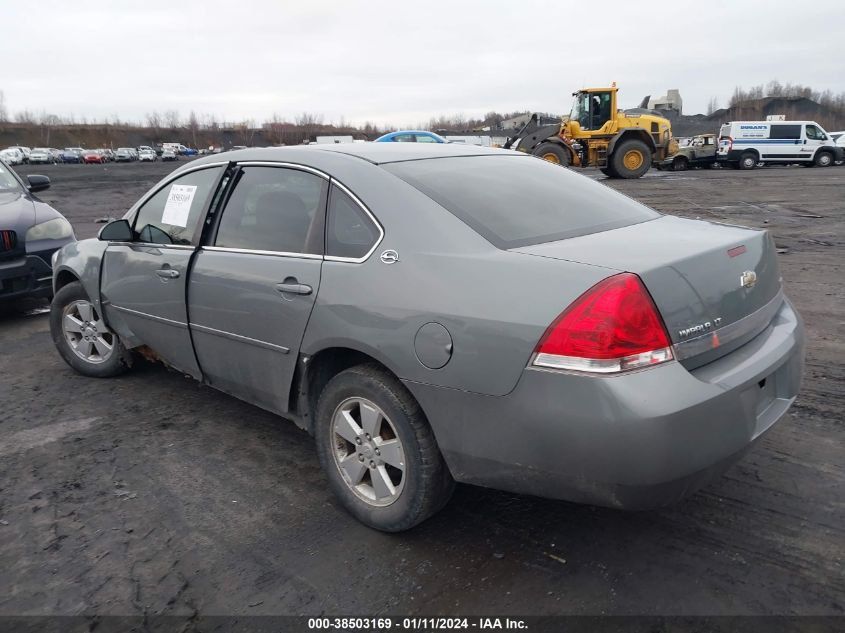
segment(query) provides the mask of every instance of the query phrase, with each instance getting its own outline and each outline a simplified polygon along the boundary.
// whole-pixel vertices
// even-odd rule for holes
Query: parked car
[[[61,162],[61,154],[62,154],[61,150],[60,150],[56,148],[49,148],[49,151],[55,162],[57,163]]]
[[[107,162],[104,154],[99,150],[86,150],[82,155],[83,162],[86,164],[102,164]]]
[[[56,164],[58,161],[50,148],[35,148],[31,150],[29,160],[30,164]]]
[[[106,162],[114,162],[114,151],[109,148],[105,148],[100,150],[99,150],[103,156]]]
[[[163,147],[161,157],[162,161],[174,161],[178,160],[178,156],[175,149],[171,147]]]
[[[673,171],[681,171],[697,167],[712,168],[716,163],[716,136],[712,134],[706,134],[693,137],[691,142],[679,148],[678,152],[657,163],[657,169],[669,169]]]
[[[23,163],[29,163],[30,156],[31,152],[31,148],[24,146],[13,146],[9,149],[16,149],[20,151],[23,156]]]
[[[25,158],[22,152],[16,148],[6,148],[0,152],[0,158],[9,165],[19,165],[25,163]]]
[[[528,155],[464,145],[367,143],[245,150],[225,161],[214,155],[193,161],[165,178],[96,238],[64,247],[56,260],[51,330],[60,355],[85,376],[115,376],[130,367],[134,347],[207,384],[293,420],[315,435],[318,457],[341,504],[367,525],[390,532],[410,528],[444,506],[456,481],[619,508],[651,507],[678,500],[722,472],[783,416],[797,395],[803,368],[803,325],[784,293],[773,241],[767,232],[663,215],[591,179]]]
[[[29,175],[24,181],[0,160],[0,302],[27,297],[52,297],[52,255],[61,247],[76,240],[71,225],[59,212],[37,198],[34,193],[47,189],[50,185],[49,177],[41,175]]]
[[[150,148],[146,149],[141,149],[139,152],[139,160],[142,161],[156,162],[158,160],[158,156],[156,155],[155,151]]]
[[[82,163],[83,161],[82,152],[74,148],[65,148],[61,154],[61,163]]]
[[[831,132],[830,134],[831,138],[835,143],[837,147],[842,148],[845,152],[845,131],[838,131],[836,132]],[[835,161],[835,165],[841,165],[845,164],[845,156],[843,158]]]
[[[429,131],[404,130],[384,134],[373,142],[405,142],[428,143],[447,143],[450,141],[439,135]]]
[[[122,147],[124,148],[118,148],[115,153],[115,162],[131,162],[135,159],[131,148]]]

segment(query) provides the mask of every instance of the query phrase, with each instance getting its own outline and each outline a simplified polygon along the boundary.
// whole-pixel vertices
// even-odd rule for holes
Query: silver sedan
[[[244,150],[201,158],[173,172],[94,239],[68,245],[56,256],[51,328],[58,351],[71,367],[88,376],[111,377],[132,367],[137,349],[207,384],[283,416],[313,434],[329,484],[347,509],[366,524],[385,531],[407,530],[447,503],[455,481],[620,508],[647,508],[681,499],[721,473],[784,415],[798,393],[803,364],[803,324],[783,292],[773,241],[765,232],[662,215],[590,179],[528,155],[463,146],[384,143]]]

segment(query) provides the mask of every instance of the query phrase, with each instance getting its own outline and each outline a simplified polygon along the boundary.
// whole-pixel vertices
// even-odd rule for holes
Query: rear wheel
[[[757,166],[758,160],[757,155],[752,152],[745,152],[740,158],[739,163],[739,169],[745,170],[749,170],[753,169]]]
[[[73,282],[61,288],[54,297],[51,305],[50,328],[53,340],[61,356],[73,369],[84,375],[94,377],[112,377],[125,372],[131,365],[131,354],[123,345],[117,335],[110,330],[103,320],[98,308],[91,302],[80,282]]]
[[[564,166],[569,166],[571,162],[569,151],[559,144],[552,142],[543,142],[533,152],[534,155],[550,162]]]
[[[651,165],[651,153],[649,147],[644,142],[637,139],[632,139],[622,142],[616,147],[610,159],[610,165],[615,173],[615,177],[627,179],[639,178],[647,172]]]
[[[673,160],[672,167],[672,171],[686,171],[689,165],[688,160],[684,157],[678,157]]]
[[[819,167],[827,167],[832,165],[834,161],[833,156],[830,152],[825,151],[817,153],[814,159],[814,164]]]
[[[450,498],[454,483],[422,411],[407,389],[387,372],[375,365],[361,365],[343,371],[330,380],[319,397],[315,422],[315,432],[318,456],[333,491],[345,508],[362,523],[381,531],[396,532],[411,528],[437,512]]]

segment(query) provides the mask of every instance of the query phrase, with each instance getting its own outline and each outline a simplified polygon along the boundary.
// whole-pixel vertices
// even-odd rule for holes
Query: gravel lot
[[[322,614],[447,614],[842,615],[845,608],[843,468],[845,392],[845,169],[768,168],[753,171],[709,170],[678,173],[653,172],[638,181],[607,181],[609,185],[664,212],[770,229],[776,237],[786,289],[807,323],[808,351],[804,389],[789,415],[718,482],[681,504],[655,512],[625,513],[461,486],[445,510],[410,533],[387,535],[368,530],[344,513],[330,495],[308,435],[276,417],[158,366],[140,363],[135,372],[111,381],[76,376],[54,352],[44,311],[7,312],[0,321],[0,614]],[[80,239],[96,234],[95,218],[119,215],[174,164],[77,165],[19,168],[20,173],[46,173],[54,185],[41,196],[71,219]]]

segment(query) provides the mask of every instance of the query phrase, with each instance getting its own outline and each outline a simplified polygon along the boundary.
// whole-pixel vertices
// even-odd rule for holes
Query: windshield
[[[580,122],[581,119],[588,117],[589,107],[588,95],[585,93],[577,93],[574,99],[570,115],[570,120]]]
[[[16,179],[9,173],[4,165],[0,165],[0,192],[9,191],[20,191],[20,186]]]
[[[425,194],[457,217],[498,248],[505,249],[559,240],[621,227],[657,218],[660,214],[610,188],[541,159],[516,155],[489,155],[409,161],[386,164],[384,168]]]

